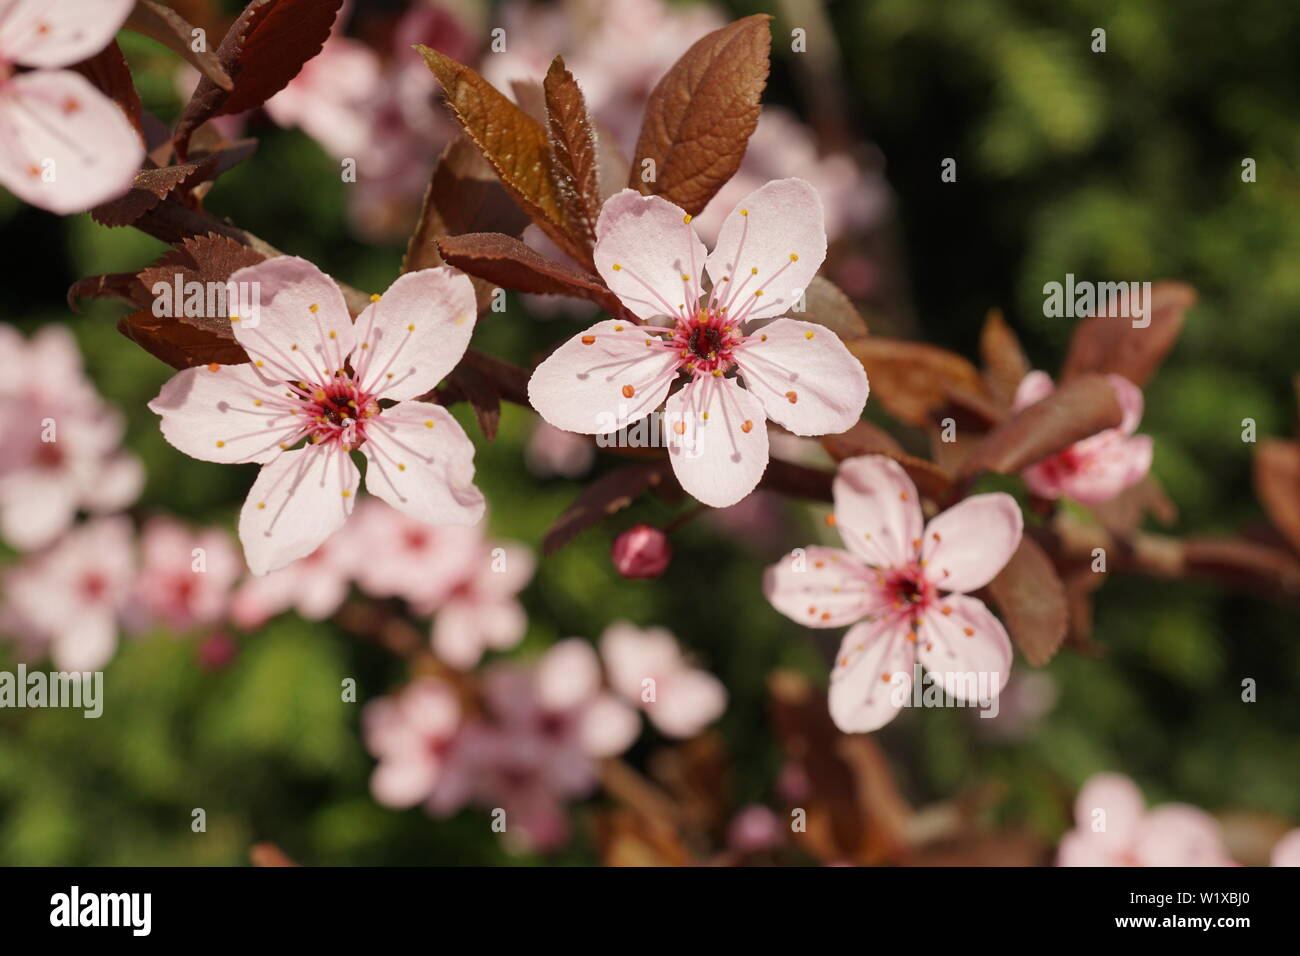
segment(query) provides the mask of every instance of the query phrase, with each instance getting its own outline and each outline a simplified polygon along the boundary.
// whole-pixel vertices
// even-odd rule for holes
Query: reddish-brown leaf
[[[644,193],[661,195],[693,215],[700,213],[721,186],[736,173],[759,117],[760,98],[768,77],[771,39],[768,14],[755,14],[732,23],[699,39],[660,80],[649,99],[631,167],[628,185]],[[643,179],[644,161],[653,160],[654,178],[648,182]]]
[[[671,471],[666,458],[652,461],[636,462],[622,465],[604,474],[585,488],[574,502],[556,521],[547,532],[543,541],[543,554],[550,557],[580,532],[628,506],[644,492],[660,484]]]
[[[908,424],[923,426],[929,423],[932,414],[948,401],[947,386],[957,385],[978,392],[982,387],[979,373],[972,364],[960,355],[934,346],[897,339],[871,336],[846,343],[868,373],[872,394],[892,416]]]
[[[804,296],[805,311],[801,312],[794,311],[789,314],[793,318],[818,324],[833,331],[845,343],[865,337],[868,333],[867,325],[859,312],[847,295],[831,281],[819,275],[809,283]]]
[[[566,69],[562,57],[557,56],[550,67],[543,83],[548,133],[552,160],[550,171],[568,234],[585,254],[581,264],[592,269],[591,252],[595,243],[595,227],[600,207],[596,142],[593,125],[581,90],[571,73]]]
[[[1011,637],[1031,665],[1038,667],[1045,665],[1055,654],[1066,637],[1069,613],[1065,587],[1047,555],[1033,539],[1026,536],[1006,566],[988,585],[990,595],[1001,611]]]
[[[1003,408],[1010,408],[1020,381],[1029,373],[1030,367],[1017,336],[1004,319],[1000,310],[994,309],[989,311],[981,332],[979,347],[983,369],[983,379],[993,401]]]
[[[154,169],[145,169],[137,173],[131,189],[121,197],[102,204],[91,210],[92,219],[106,227],[120,227],[133,224],[173,192],[184,193],[209,177],[217,165],[216,158],[206,157],[202,161]]]
[[[500,420],[500,395],[492,379],[470,363],[461,363],[447,376],[448,390],[447,398],[462,397],[469,402],[481,431],[487,440],[494,441],[497,434]]]
[[[898,462],[913,480],[922,495],[933,500],[942,500],[951,487],[951,477],[946,470],[928,461],[907,454],[891,435],[864,419],[842,434],[823,437],[821,444],[837,463],[852,457],[870,454],[882,454]]]
[[[234,339],[220,336],[211,331],[171,317],[157,317],[148,309],[126,315],[118,324],[119,331],[158,359],[177,369],[212,363],[223,364],[242,364],[248,361],[247,355]]]
[[[233,88],[232,80],[215,52],[206,48],[202,51],[194,51],[193,34],[194,26],[172,8],[150,0],[138,0],[122,27],[154,40],[182,56],[204,76],[222,90],[229,91]]]
[[[1065,383],[1046,398],[1022,410],[993,429],[963,464],[962,477],[974,476],[982,471],[1011,474],[1102,430],[1119,426],[1122,416],[1119,400],[1106,376],[1093,374],[1077,377]]]
[[[141,101],[125,58],[117,42],[113,41],[101,52],[71,67],[83,75],[118,105],[144,140]]]
[[[589,299],[615,315],[622,313],[621,303],[596,277],[546,259],[517,239],[496,233],[480,233],[446,237],[437,240],[437,246],[444,261],[472,275],[503,287],[529,293],[557,294]]]
[[[1082,374],[1097,372],[1121,374],[1139,386],[1144,385],[1164,360],[1179,336],[1186,310],[1196,302],[1196,292],[1190,287],[1178,282],[1157,282],[1152,286],[1151,302],[1147,303],[1149,324],[1141,328],[1134,327],[1130,318],[1099,315],[1084,319],[1075,328],[1061,375],[1063,382]]]
[[[1260,443],[1253,462],[1254,482],[1257,496],[1273,524],[1286,538],[1296,553],[1300,555],[1300,443],[1276,440],[1266,440]]]

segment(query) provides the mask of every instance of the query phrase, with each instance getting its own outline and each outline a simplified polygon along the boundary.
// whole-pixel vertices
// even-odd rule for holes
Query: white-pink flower
[[[148,407],[161,416],[163,437],[180,450],[201,460],[225,463],[256,462],[263,466],[240,513],[239,534],[250,570],[260,576],[310,554],[343,525],[352,510],[361,476],[350,455],[357,450],[367,459],[366,489],[402,512],[429,525],[472,525],[481,519],[485,501],[473,482],[473,445],[446,408],[415,399],[431,390],[461,360],[477,318],[472,285],[462,273],[443,267],[405,274],[361,313],[354,327],[338,286],[311,263],[299,258],[280,257],[235,272],[229,281],[260,288],[260,313],[254,322],[232,315],[233,334],[251,358],[247,365],[191,367],[174,375]]]
[[[557,722],[556,727],[575,734],[582,749],[592,757],[607,757],[619,754],[628,748],[640,733],[640,718],[633,708],[605,689],[599,660],[591,644],[580,638],[568,638],[555,643],[538,661],[534,674],[537,701],[542,713]]]
[[[265,103],[266,112],[281,127],[299,127],[316,141],[334,158],[356,157],[367,148],[370,130],[369,101],[378,93],[381,79],[381,64],[378,55],[366,44],[336,32],[329,37],[318,55],[307,61],[298,75],[283,89]]]
[[[1003,568],[1021,542],[1022,516],[1014,499],[1002,492],[972,496],[925,523],[916,487],[900,465],[888,457],[872,455],[842,461],[834,482],[834,522],[848,551],[814,545],[797,550],[766,570],[763,591],[777,610],[808,627],[832,628],[858,622],[845,634],[831,677],[828,708],[837,726],[847,732],[870,732],[893,720],[903,703],[896,689],[910,685],[918,661],[952,697],[969,700],[973,682],[988,693],[999,694],[1009,677],[1013,654],[1006,630],[982,602],[967,593],[983,587]]]
[[[54,664],[62,670],[98,670],[110,660],[117,646],[119,620],[128,602],[134,571],[130,522],[124,517],[96,519],[69,532],[51,549],[33,557],[5,575],[6,612],[18,629],[48,648]]]
[[[1153,455],[1153,441],[1149,436],[1134,434],[1143,413],[1144,402],[1141,390],[1126,378],[1111,374],[1109,378],[1121,406],[1123,417],[1119,427],[1105,430],[1080,441],[1052,456],[1026,467],[1021,475],[1031,492],[1044,498],[1069,497],[1088,505],[1102,504],[1141,480],[1150,469]],[[1054,385],[1047,373],[1035,370],[1029,373],[1019,384],[1014,401],[1014,410],[1018,411],[1045,398],[1054,391]]]
[[[140,573],[136,577],[127,623],[137,630],[157,624],[179,631],[216,623],[224,617],[230,600],[231,590],[242,569],[238,554],[226,532],[216,528],[193,531],[172,518],[156,517],[147,522],[141,533]]]
[[[312,553],[280,569],[261,576],[249,576],[241,584],[231,600],[230,615],[232,622],[241,628],[253,629],[281,612],[292,609],[305,619],[316,621],[329,617],[340,607],[347,595],[353,571],[359,560],[358,552],[349,536],[350,521],[344,531],[323,543]]]
[[[435,678],[423,678],[413,682],[395,696],[379,698],[366,705],[362,718],[363,734],[367,748],[379,761],[371,776],[371,791],[377,802],[390,808],[403,809],[425,802],[434,812],[450,812],[463,803],[462,786],[457,783],[458,764],[450,758],[462,727],[462,710],[455,690],[450,684]]]
[[[123,193],[129,188],[145,154],[141,139],[123,111],[79,73],[63,69],[99,52],[112,40],[134,4],[134,0],[8,0],[0,5],[0,183],[24,201],[60,214],[82,211]],[[34,68],[26,72],[14,72],[17,66]]]
[[[664,403],[671,463],[682,488],[707,505],[723,508],[742,499],[757,485],[768,463],[767,418],[800,435],[834,434],[848,429],[860,416],[869,391],[865,371],[834,333],[823,326],[779,316],[795,308],[826,254],[826,238],[820,199],[809,184],[796,178],[769,182],[742,201],[726,219],[713,252],[707,255],[684,210],[662,198],[624,190],[606,201],[597,223],[596,268],[623,305],[642,320],[671,321],[671,328],[612,319],[600,322],[566,342],[536,369],[529,384],[529,401],[552,426],[584,434],[609,433],[642,419]],[[763,319],[776,319],[746,334],[746,323]],[[687,384],[672,391],[683,375]]]
[[[707,671],[690,666],[674,636],[666,629],[656,627],[641,629],[625,621],[618,621],[611,624],[601,636],[600,648],[611,687],[627,701],[641,708],[660,732],[670,737],[685,738],[694,736],[720,717],[726,708],[727,694],[722,682]]]
[[[1057,863],[1061,866],[1190,866],[1213,867],[1234,865],[1224,844],[1220,827],[1213,817],[1198,808],[1183,804],[1166,804],[1146,810],[1142,793],[1128,777],[1114,773],[1103,773],[1090,778],[1079,792],[1075,805],[1075,829],[1065,835],[1060,844]]]
[[[121,415],[102,400],[85,376],[75,340],[65,328],[48,325],[27,341],[14,329],[0,326],[0,351],[10,359],[10,371],[0,383],[0,535],[17,548],[28,550],[46,546],[71,527],[79,509],[101,514],[118,511],[135,500],[143,484],[143,469],[136,457],[120,449],[124,425]]]
[[[1300,867],[1300,829],[1293,829],[1286,834],[1275,844],[1271,853],[1270,862],[1272,866],[1283,867]]]

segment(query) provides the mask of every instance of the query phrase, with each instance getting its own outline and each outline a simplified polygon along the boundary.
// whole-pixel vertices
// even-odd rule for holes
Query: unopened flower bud
[[[671,547],[667,536],[657,528],[642,524],[633,527],[618,536],[612,547],[612,561],[619,574],[626,578],[654,578],[662,574],[671,561]]]

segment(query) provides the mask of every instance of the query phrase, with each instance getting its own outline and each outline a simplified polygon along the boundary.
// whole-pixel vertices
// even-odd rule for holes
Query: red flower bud
[[[667,536],[657,528],[643,524],[632,527],[618,536],[612,547],[612,561],[619,574],[626,578],[654,578],[662,574],[671,561],[671,547]]]

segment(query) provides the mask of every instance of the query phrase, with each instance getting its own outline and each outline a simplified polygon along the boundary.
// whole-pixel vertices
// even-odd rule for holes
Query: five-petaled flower
[[[1030,491],[1041,497],[1053,499],[1066,496],[1088,505],[1104,504],[1146,476],[1152,463],[1153,442],[1150,436],[1133,434],[1142,417],[1144,402],[1141,390],[1126,378],[1113,374],[1108,377],[1123,411],[1120,427],[1105,430],[1075,443],[1058,453],[1025,468],[1021,475]],[[1047,397],[1055,388],[1050,376],[1041,371],[1031,371],[1018,385],[1013,408],[1018,411]]]
[[[443,267],[405,274],[361,313],[354,327],[338,286],[310,262],[282,256],[235,272],[230,282],[260,284],[260,314],[256,324],[231,317],[234,336],[251,358],[247,365],[190,367],[174,376],[148,406],[162,417],[163,436],[180,451],[202,460],[225,463],[256,462],[264,465],[241,511],[238,532],[254,575],[277,569],[314,552],[351,515],[360,478],[350,453],[359,450],[367,461],[367,490],[403,513],[430,525],[472,525],[482,518],[485,500],[474,484],[473,446],[449,411],[418,399],[450,372],[465,352],[477,316],[472,285],[462,273]]]
[[[726,219],[713,252],[708,255],[683,210],[665,199],[625,190],[608,199],[599,216],[594,260],[599,273],[628,310],[648,325],[616,319],[602,321],[569,340],[537,368],[529,384],[529,400],[546,421],[564,430],[587,434],[615,431],[652,413],[663,403],[672,465],[682,487],[703,503],[722,508],[743,499],[760,481],[768,460],[767,418],[799,435],[837,434],[860,418],[869,390],[863,368],[828,327],[782,317],[796,306],[826,255],[826,240],[821,203],[813,187],[799,178],[768,182],[740,203]],[[746,323],[765,319],[776,320],[746,333]],[[669,396],[682,375],[688,383]]]
[[[0,145],[0,183],[24,201],[60,214],[82,211],[126,192],[145,156],[142,139],[121,109],[80,74],[63,68],[95,55],[108,45],[134,5],[133,0],[6,0],[0,3]],[[15,65],[35,68],[15,74]]]
[[[767,570],[763,587],[774,608],[809,627],[831,628],[859,621],[845,634],[831,678],[828,707],[836,725],[846,732],[874,731],[894,718],[902,703],[894,689],[911,683],[918,660],[950,696],[969,700],[972,675],[981,688],[999,694],[1009,675],[1013,653],[1006,632],[984,603],[967,593],[984,586],[1002,569],[1019,545],[1024,525],[1016,500],[1003,493],[974,495],[925,523],[916,488],[900,464],[884,456],[872,455],[842,461],[833,484],[835,511],[827,520],[836,527],[849,551],[815,545],[798,550]]]

